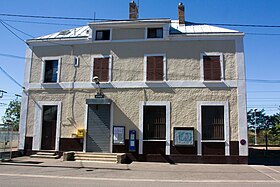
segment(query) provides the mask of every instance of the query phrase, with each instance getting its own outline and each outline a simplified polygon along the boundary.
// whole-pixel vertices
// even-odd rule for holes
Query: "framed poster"
[[[174,127],[174,141],[174,146],[194,146],[194,128],[190,127]]]
[[[113,143],[116,145],[124,145],[125,143],[125,127],[123,126],[114,126],[113,129]]]

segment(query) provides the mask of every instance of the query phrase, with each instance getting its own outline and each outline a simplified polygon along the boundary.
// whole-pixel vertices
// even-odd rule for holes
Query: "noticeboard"
[[[125,127],[123,126],[114,126],[113,129],[113,143],[116,145],[124,145],[125,143]]]
[[[174,127],[174,141],[174,146],[194,146],[194,128],[192,127]]]

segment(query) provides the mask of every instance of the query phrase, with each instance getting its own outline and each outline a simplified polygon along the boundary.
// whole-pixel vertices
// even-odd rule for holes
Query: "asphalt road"
[[[100,164],[96,165],[94,164],[88,165],[82,164],[83,167],[68,167],[67,164],[55,166],[53,162],[50,167],[46,162],[44,165],[30,165],[8,164],[0,162],[0,187],[41,187],[50,186],[54,187],[71,186],[99,186],[103,187],[111,186],[115,187],[120,186],[124,187],[129,186],[141,187],[158,186],[162,187],[173,186],[197,186],[195,187],[216,186],[246,186],[263,187],[267,186],[272,187],[280,187],[280,166],[259,166],[237,165],[225,165],[181,164],[175,165],[151,163],[133,163],[129,165]]]

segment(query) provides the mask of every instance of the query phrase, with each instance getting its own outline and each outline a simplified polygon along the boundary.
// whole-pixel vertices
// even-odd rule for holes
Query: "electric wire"
[[[48,19],[67,20],[71,20],[90,21],[126,21],[122,19],[100,19],[85,17],[75,17],[57,16],[51,16],[33,15],[14,14],[4,13],[0,13],[0,16],[16,17],[27,18],[44,19]],[[187,23],[198,24],[212,25],[223,26],[227,26],[244,27],[248,27],[269,28],[280,28],[280,25],[274,25],[256,24],[246,24],[228,23],[207,23],[193,22],[189,22]],[[139,21],[141,21],[140,19]],[[155,22],[154,20],[153,22]]]
[[[8,73],[0,66],[0,70],[11,80],[16,84],[22,88],[23,89],[25,89],[24,86],[23,86],[19,83],[18,82],[17,80],[16,80]]]

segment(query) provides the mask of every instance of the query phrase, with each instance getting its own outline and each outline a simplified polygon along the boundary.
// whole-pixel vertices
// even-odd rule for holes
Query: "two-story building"
[[[86,26],[63,31],[26,41],[29,47],[26,53],[26,59],[24,83],[25,88],[22,99],[20,127],[20,149],[27,154],[42,150],[50,150],[58,152],[71,151],[98,152],[120,152],[127,153],[132,160],[155,161],[194,162],[213,163],[247,163],[248,154],[244,55],[243,42],[243,33],[233,30],[207,25],[196,24],[185,21],[184,5],[180,3],[178,7],[178,20],[162,19],[138,19],[138,12],[136,4],[132,1],[129,8],[129,20],[91,22]]]

